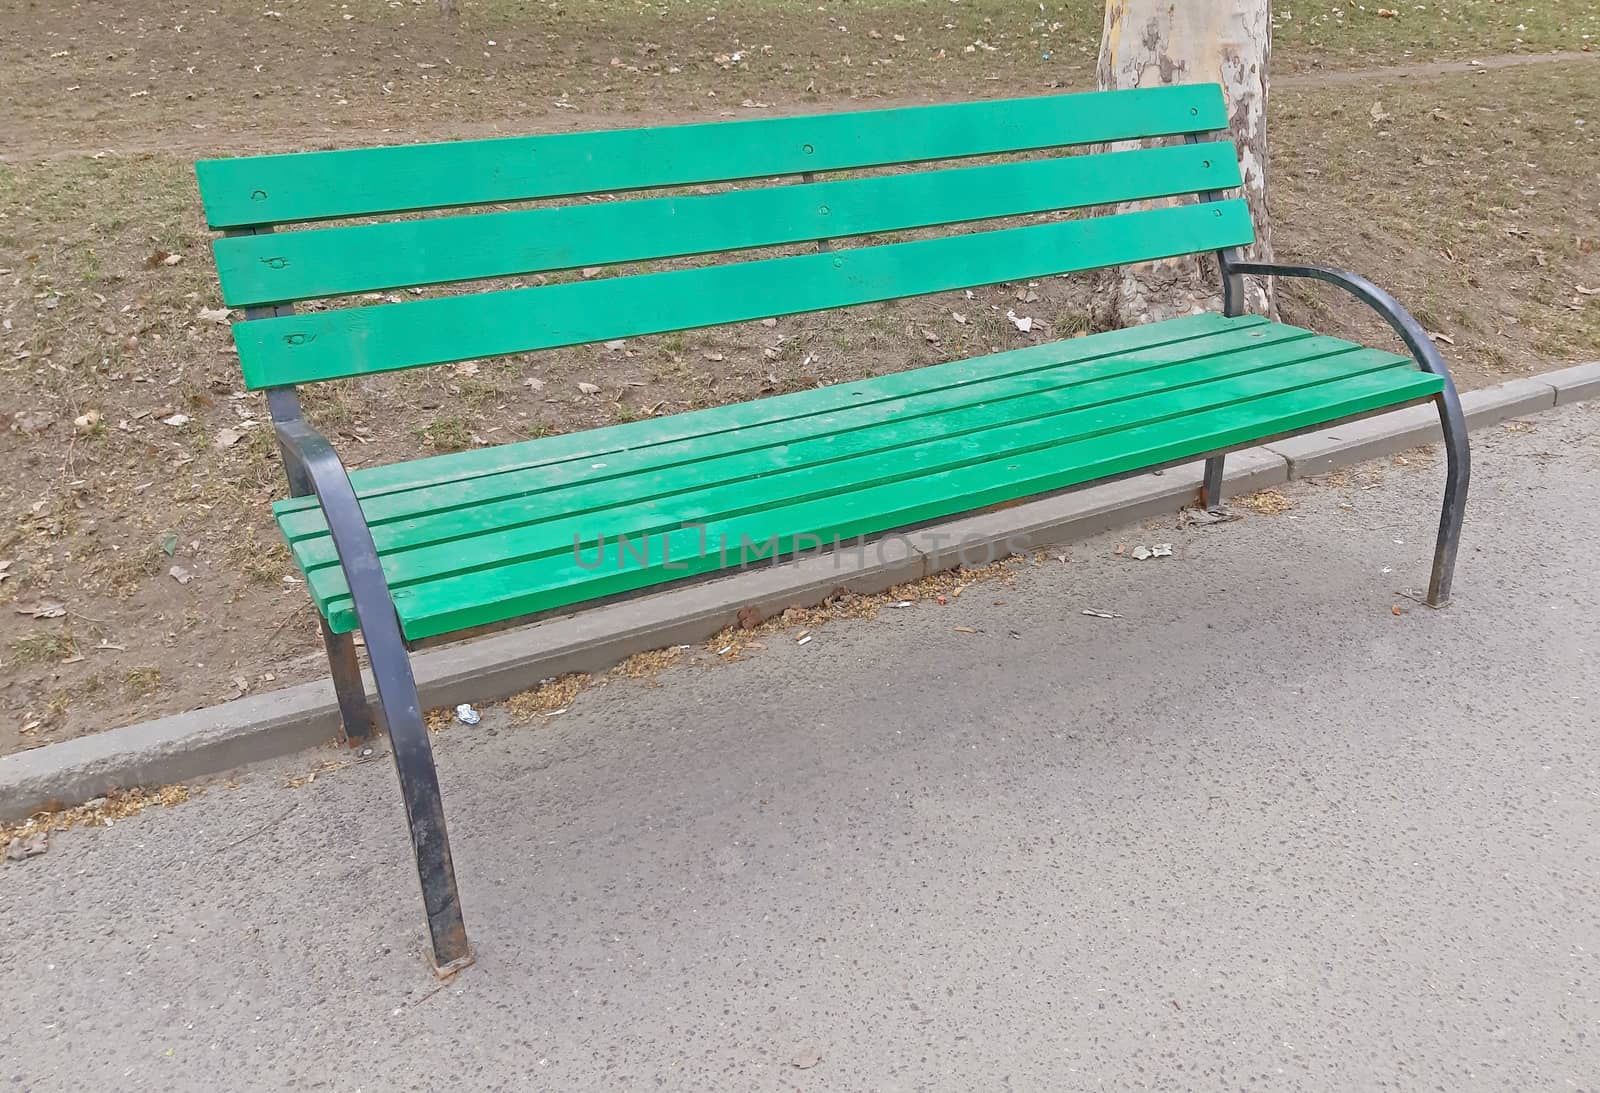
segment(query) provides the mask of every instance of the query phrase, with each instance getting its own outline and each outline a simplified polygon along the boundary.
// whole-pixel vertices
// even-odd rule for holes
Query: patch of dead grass
[[[663,671],[681,662],[686,650],[684,646],[672,646],[664,648],[634,654],[612,669],[609,675],[613,677],[640,680],[652,680]]]
[[[1234,498],[1230,503],[1235,506],[1262,515],[1281,515],[1294,508],[1294,502],[1279,489],[1269,488]]]
[[[77,807],[41,811],[20,822],[0,825],[0,856],[4,854],[13,842],[39,834],[83,826],[94,827],[110,827],[117,821],[133,816],[152,806],[168,807],[188,801],[192,795],[190,787],[179,783],[150,789],[140,788],[113,791],[104,797]]]
[[[514,695],[501,704],[514,724],[525,724],[539,717],[569,708],[578,695],[592,684],[592,678],[588,674],[574,673],[546,681],[533,688]]]
[[[738,660],[748,651],[764,648],[761,637],[796,628],[814,629],[835,621],[876,618],[883,608],[896,604],[958,599],[970,586],[991,581],[1012,582],[1015,578],[1017,558],[1012,557],[977,567],[961,567],[895,586],[882,593],[862,594],[842,588],[822,603],[809,607],[790,607],[770,618],[722,629],[705,643],[705,649],[722,662]]]

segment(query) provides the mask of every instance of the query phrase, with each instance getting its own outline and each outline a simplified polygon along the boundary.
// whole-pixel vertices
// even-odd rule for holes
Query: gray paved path
[[[1344,483],[1292,487],[1293,513],[1209,528],[1136,530],[1071,546],[1071,556],[954,600],[824,629],[803,648],[783,639],[742,663],[610,685],[536,728],[451,731],[438,749],[477,967],[441,990],[419,962],[420,912],[388,762],[359,765],[289,790],[283,765],[107,829],[59,835],[46,856],[0,869],[0,1086],[22,1090],[852,1090],[1302,1089],[1555,1090],[1600,1088],[1600,793],[1595,724],[1600,648],[1600,406],[1583,405],[1476,436],[1478,469],[1453,609],[1390,611],[1426,571],[1440,475],[1419,460],[1362,467]],[[1140,563],[1111,557],[1112,545],[1171,539],[1178,557]]]

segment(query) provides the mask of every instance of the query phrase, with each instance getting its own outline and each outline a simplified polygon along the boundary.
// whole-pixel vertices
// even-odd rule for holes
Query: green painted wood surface
[[[870,534],[1363,413],[1433,395],[1441,385],[1406,359],[1259,320],[1200,317],[1062,343],[1073,363],[1049,366],[1043,346],[987,358],[983,377],[947,365],[745,405],[766,408],[765,425],[741,426],[710,411],[650,423],[630,439],[619,426],[608,437],[559,437],[515,446],[525,467],[476,473],[480,451],[429,460],[437,482],[449,481],[448,462],[461,461],[470,501],[431,515],[420,509],[432,487],[415,485],[365,499],[408,637],[419,638],[591,599],[719,568],[717,550],[699,558],[693,536],[676,530],[684,520],[703,521],[717,534],[792,544],[793,537]],[[308,523],[293,545],[307,569],[313,596],[339,630],[355,624],[324,538]],[[573,561],[573,536],[592,542],[599,532],[651,543],[652,564],[588,570]],[[1097,356],[1093,342],[1134,337],[1133,347]],[[305,509],[279,506],[280,519],[307,519]],[[659,559],[663,541],[673,547],[670,570]],[[606,467],[580,465],[610,451]],[[532,453],[548,442],[549,459]],[[371,510],[394,505],[392,517]]]
[[[893,231],[1227,189],[1240,185],[1239,166],[1231,143],[1215,142],[700,195],[665,197],[223,238],[213,244],[225,302],[234,308],[389,289],[668,258]]]
[[[843,404],[871,406],[941,388],[954,388],[1001,376],[1205,338],[1267,322],[1256,316],[1229,318],[1213,312],[939,364],[870,379],[526,441],[433,456],[406,462],[356,469],[349,478],[364,503],[388,494],[554,464],[568,460],[603,458],[619,452],[628,452],[829,413]],[[281,499],[272,506],[281,520],[291,512],[318,512],[314,496]],[[305,533],[324,528],[318,515]]]
[[[776,436],[770,446],[662,469],[611,476],[609,469],[566,468],[550,488],[508,503],[459,508],[432,519],[401,521],[374,528],[387,578],[395,589],[491,564],[571,553],[575,543],[595,543],[599,535],[657,536],[690,523],[705,523],[761,512],[872,485],[915,478],[1008,453],[1025,452],[1156,419],[1386,367],[1410,367],[1407,360],[1329,338],[1306,337],[1259,349],[1252,347],[1055,390],[1045,390],[940,413],[922,414],[792,442]],[[323,604],[348,591],[327,539],[297,543],[294,552],[314,598]]]
[[[1013,152],[1225,129],[1229,121],[1219,85],[1204,84],[640,129],[550,135],[199,161],[196,170],[209,226],[222,229],[724,181]]]
[[[431,486],[365,498],[362,507],[380,550],[388,551],[473,534],[489,528],[612,507],[660,483],[659,495],[733,480],[872,451],[887,452],[931,436],[948,436],[1107,401],[1354,348],[1349,343],[1315,336],[1298,328],[1250,323],[1207,337],[1038,368],[1025,367],[1015,353],[986,357],[991,374],[975,381],[936,385],[897,397],[868,399],[878,382],[870,381],[854,392],[835,389],[833,409],[747,428],[610,453],[551,462],[513,472],[447,480]],[[280,525],[303,570],[335,560],[319,509],[280,514]],[[1052,343],[1067,350],[1094,338]]]
[[[409,637],[421,638],[726,568],[716,549],[700,553],[700,541],[762,544],[775,537],[779,555],[820,542],[872,534],[1235,445],[1430,396],[1439,390],[1439,379],[1403,366],[1241,404],[1234,412],[1199,416],[1181,431],[1162,421],[1047,449],[984,462],[910,481],[902,480],[713,523],[703,531],[688,529],[667,535],[667,562],[658,539],[650,566],[607,566],[590,571],[568,554],[464,574],[396,590],[396,607]],[[349,625],[348,612],[335,607],[333,618]]]
[[[255,389],[799,313],[1210,250],[1249,242],[1253,236],[1247,205],[1240,199],[847,250],[619,278],[259,319],[233,326],[247,386]]]

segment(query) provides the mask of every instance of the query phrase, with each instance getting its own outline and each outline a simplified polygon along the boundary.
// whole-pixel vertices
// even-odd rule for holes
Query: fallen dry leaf
[[[17,605],[15,609],[19,614],[27,615],[35,619],[47,619],[63,617],[67,613],[63,602],[50,600],[42,600],[30,605]]]

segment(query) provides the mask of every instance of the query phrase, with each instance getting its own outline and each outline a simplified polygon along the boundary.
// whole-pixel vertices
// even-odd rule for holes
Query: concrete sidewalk
[[[421,964],[421,916],[397,790],[387,761],[354,765],[287,789],[315,758],[263,768],[181,806],[54,837],[47,855],[0,868],[1,1085],[47,1090],[559,1090],[1594,1089],[1600,1066],[1600,812],[1594,730],[1600,651],[1595,545],[1600,539],[1600,405],[1589,402],[1475,434],[1475,477],[1453,607],[1435,613],[1392,593],[1425,581],[1440,490],[1438,469],[1417,455],[1286,488],[1293,510],[1213,527],[1126,529],[955,600],[820,629],[805,647],[780,637],[742,663],[607,685],[555,718],[517,729],[497,714],[439,737],[439,762],[477,966],[441,988]],[[1177,556],[1137,563],[1111,554],[1116,543],[1170,542]]]

